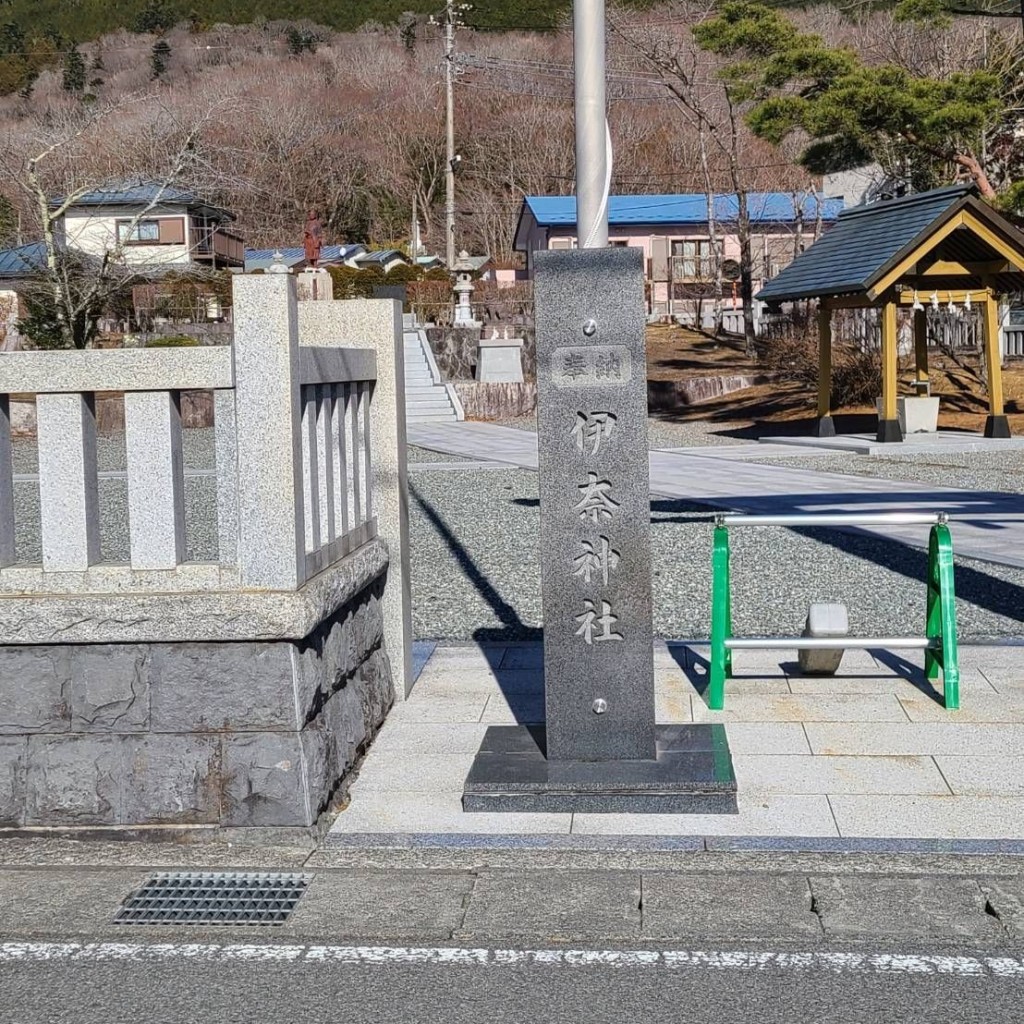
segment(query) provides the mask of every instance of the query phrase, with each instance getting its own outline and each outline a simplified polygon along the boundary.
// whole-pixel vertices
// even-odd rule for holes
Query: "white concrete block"
[[[132,567],[142,569],[173,569],[185,559],[184,477],[183,468],[180,399],[176,391],[128,392],[124,395],[126,439],[130,555]]]
[[[91,394],[37,394],[39,478],[43,568],[47,571],[80,571],[101,560],[100,545],[97,476],[96,427],[94,399]]]
[[[814,602],[810,607],[802,636],[814,638],[843,637],[849,635],[849,620],[846,606],[840,603]],[[843,648],[825,649],[805,649],[798,651],[798,661],[801,672],[810,675],[834,675],[838,670],[844,655]]]
[[[476,378],[480,382],[506,382],[519,383],[523,382],[522,355],[523,339],[496,338],[479,341]]]

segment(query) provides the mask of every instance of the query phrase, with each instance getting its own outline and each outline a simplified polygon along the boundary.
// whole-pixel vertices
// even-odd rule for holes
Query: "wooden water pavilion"
[[[898,416],[898,309],[912,309],[916,392],[920,397],[929,394],[927,303],[957,304],[981,309],[989,406],[984,435],[993,438],[1011,436],[1004,410],[999,332],[999,300],[1007,294],[1024,292],[1024,233],[979,197],[974,186],[954,186],[844,210],[833,227],[764,287],[756,297],[774,307],[797,300],[817,299],[819,344],[818,436],[833,436],[831,380],[832,372],[832,313],[839,309],[872,308],[880,310],[882,353],[882,402],[877,435],[878,442],[896,442],[904,440]]]

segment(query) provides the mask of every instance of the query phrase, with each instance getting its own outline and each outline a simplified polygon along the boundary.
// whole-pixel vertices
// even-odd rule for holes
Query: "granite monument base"
[[[721,724],[657,725],[656,730],[656,757],[650,760],[554,761],[546,757],[546,729],[542,726],[493,726],[488,729],[464,786],[463,809],[468,812],[636,813],[737,813],[737,786],[725,730]]]

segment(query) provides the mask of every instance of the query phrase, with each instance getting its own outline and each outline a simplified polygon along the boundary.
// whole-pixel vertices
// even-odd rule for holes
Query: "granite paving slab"
[[[814,942],[823,938],[820,921],[812,911],[812,895],[807,878],[801,875],[700,874],[645,872],[643,876],[643,918],[641,932],[642,938],[678,940],[690,936],[704,940],[731,941],[746,940],[783,940]]]
[[[1024,725],[958,723],[954,719],[939,722],[871,723],[843,723],[811,722],[804,726],[813,754],[873,754],[885,756],[954,754],[1024,754]]]
[[[1024,839],[1024,800],[1012,797],[902,795],[898,796],[858,795],[830,795],[829,799],[840,834],[850,836],[928,839]]]
[[[340,875],[314,877],[295,910],[280,930],[282,934],[300,936],[330,934],[368,939],[387,937],[389,941],[446,941],[462,923],[465,902],[473,887],[473,878],[470,874],[441,871],[402,871],[398,885],[394,873],[352,870]]]
[[[808,680],[783,673],[737,681],[728,692],[725,716],[709,714],[699,691],[703,678],[688,668],[690,647],[656,645],[656,693],[661,722],[686,723],[695,708],[703,719],[723,722],[738,777],[738,814],[464,813],[460,802],[466,778],[492,724],[543,723],[545,713],[538,645],[439,646],[431,656],[409,701],[395,707],[366,756],[333,833],[352,843],[360,836],[482,837],[577,836],[596,842],[623,838],[746,837],[766,840],[807,839],[954,842],[1024,839],[1024,688],[997,694],[977,665],[1015,680],[1017,664],[1024,664],[1024,648],[963,647],[962,711],[949,713],[937,703],[938,693],[919,690],[921,665],[900,663],[895,670],[878,661],[873,677]],[[788,693],[777,688],[799,689],[802,684],[811,692]]]
[[[868,695],[838,693],[825,696],[808,696],[768,694],[745,695],[731,692],[727,682],[725,707],[723,711],[710,711],[701,697],[693,700],[694,721],[817,722],[905,722],[907,717],[896,695],[887,693]]]
[[[742,792],[805,794],[916,794],[949,795],[951,790],[935,761],[925,756],[899,757],[859,756],[770,755],[747,755],[734,756],[737,779]]]
[[[906,939],[920,940],[923,934],[933,940],[970,939],[992,942],[1004,937],[999,922],[985,911],[986,897],[977,881],[970,879],[944,878],[903,878],[831,876],[810,878],[810,883],[818,913],[826,936],[831,939],[895,940]]]
[[[958,796],[1024,796],[1024,756],[966,755],[937,755],[934,759],[952,793]]]
[[[586,936],[614,939],[633,938],[639,936],[641,921],[641,875],[637,872],[596,871],[583,873],[489,871],[479,877],[466,909],[464,922],[456,937],[461,939],[526,937],[554,942]]]

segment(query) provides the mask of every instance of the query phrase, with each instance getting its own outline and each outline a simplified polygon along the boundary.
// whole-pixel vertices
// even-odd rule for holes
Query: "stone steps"
[[[418,333],[407,320],[405,324],[404,343],[405,393],[407,423],[411,425],[425,423],[446,423],[457,422],[458,416],[444,385],[435,383],[431,375],[429,364]]]

